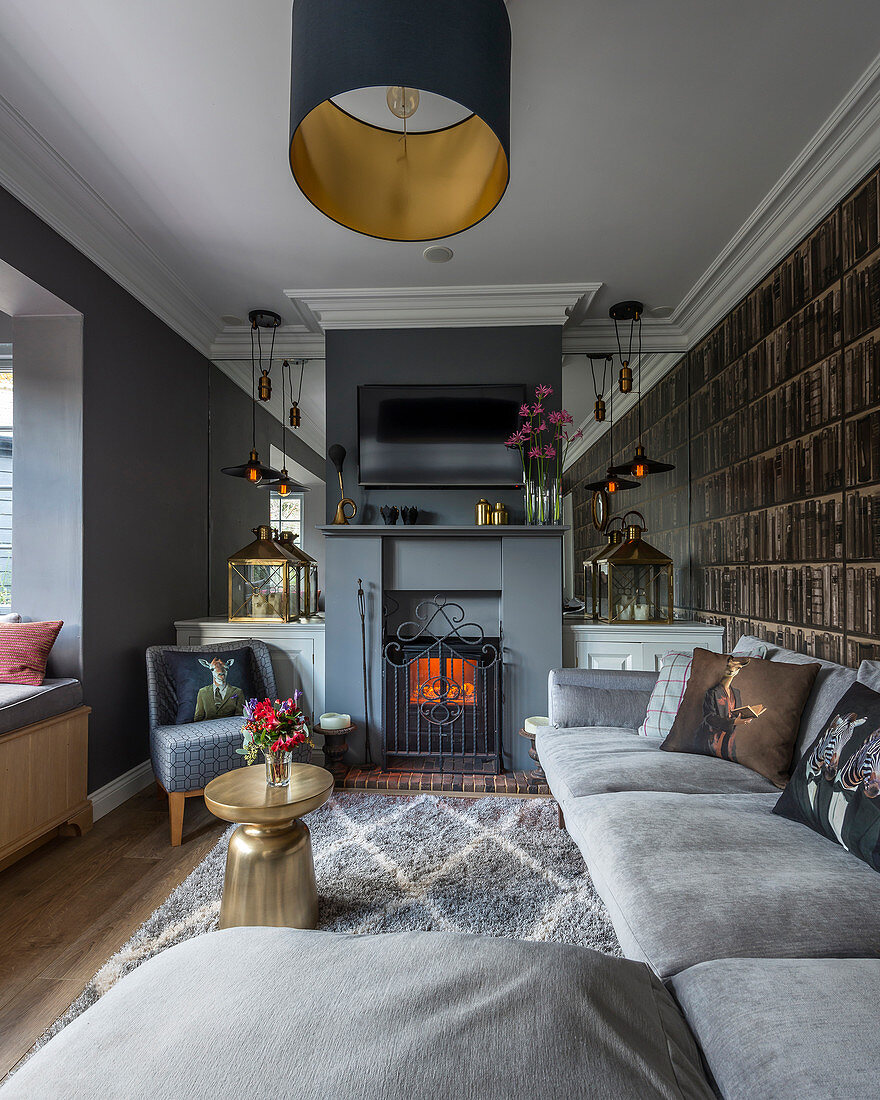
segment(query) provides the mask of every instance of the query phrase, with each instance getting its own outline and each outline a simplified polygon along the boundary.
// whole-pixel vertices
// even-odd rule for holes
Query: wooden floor
[[[170,847],[167,805],[152,785],[97,822],[87,836],[55,839],[0,873],[0,1081],[54,1020],[77,998],[93,975],[208,852],[226,826],[209,813],[200,799],[187,800],[182,847]]]

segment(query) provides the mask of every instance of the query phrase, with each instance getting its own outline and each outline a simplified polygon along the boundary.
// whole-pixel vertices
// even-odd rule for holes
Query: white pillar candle
[[[548,717],[535,716],[526,718],[524,722],[524,729],[527,734],[536,735],[542,727],[549,727],[550,721]]]
[[[347,714],[332,712],[328,712],[321,715],[319,719],[319,724],[323,730],[338,730],[348,728],[351,724],[351,717]]]

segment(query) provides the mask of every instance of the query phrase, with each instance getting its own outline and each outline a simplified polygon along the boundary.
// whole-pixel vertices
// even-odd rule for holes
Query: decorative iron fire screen
[[[417,604],[414,621],[403,623],[384,645],[383,684],[386,767],[404,766],[428,771],[498,773],[501,769],[501,660],[500,639],[487,638],[479,625],[465,621],[465,609],[440,595]]]

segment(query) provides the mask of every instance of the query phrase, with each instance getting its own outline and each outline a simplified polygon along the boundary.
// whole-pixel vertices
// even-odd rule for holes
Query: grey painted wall
[[[517,490],[431,489],[381,490],[360,488],[357,484],[357,386],[363,384],[414,384],[523,383],[531,390],[541,382],[553,386],[556,394],[547,407],[559,407],[562,373],[561,328],[546,326],[506,328],[426,329],[327,332],[326,342],[327,443],[341,443],[348,453],[344,472],[346,495],[358,502],[359,512],[355,522],[382,523],[377,509],[384,504],[417,506],[425,514],[419,521],[437,524],[472,523],[475,503],[483,494],[509,505],[512,522],[522,522],[522,494]],[[327,464],[327,520],[332,522],[338,501],[338,482],[332,462]]]
[[[83,501],[82,318],[78,316],[41,317],[19,316],[14,321],[16,357],[15,366],[13,459],[15,481],[13,499],[14,563],[11,607],[33,621],[62,620],[64,624],[51,653],[48,668],[49,675],[79,678],[83,675],[82,625],[83,621]]]
[[[87,702],[92,706],[89,787],[95,789],[144,760],[148,754],[144,650],[152,642],[173,641],[173,618],[204,614],[207,609],[208,361],[54,231],[5,191],[0,190],[0,257],[83,314],[83,507],[82,511],[83,583],[82,675]],[[33,536],[51,545],[55,537],[54,503],[44,492],[33,516]],[[47,573],[45,607],[51,606],[54,585],[59,603],[66,602],[64,569]],[[42,454],[27,459],[39,467]]]
[[[252,443],[251,400],[245,392],[212,364],[210,370],[210,459],[209,464],[210,508],[209,555],[210,585],[210,615],[225,615],[227,610],[227,557],[253,540],[252,528],[268,521],[269,491],[237,478],[220,473],[221,467],[239,465],[247,461]],[[270,446],[280,446],[281,426],[264,408],[257,406],[256,446],[262,462],[270,463]],[[285,453],[319,477],[324,477],[324,459],[305,444],[289,429],[285,428]],[[319,582],[323,588],[323,577],[319,573]]]

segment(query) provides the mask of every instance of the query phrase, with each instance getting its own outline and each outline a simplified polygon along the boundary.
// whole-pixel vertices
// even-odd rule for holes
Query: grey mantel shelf
[[[391,525],[341,524],[339,525],[324,525],[317,528],[326,535],[337,537],[373,537],[380,536],[398,538],[476,537],[480,538],[519,537],[560,537],[568,528],[564,526],[500,525],[405,525]]]

